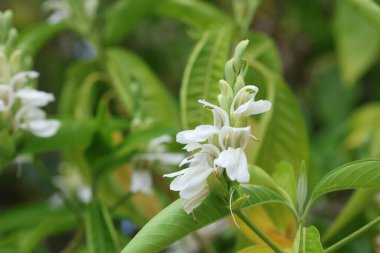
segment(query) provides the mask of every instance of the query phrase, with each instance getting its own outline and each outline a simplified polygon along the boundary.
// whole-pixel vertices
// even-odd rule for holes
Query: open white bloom
[[[247,159],[244,150],[248,143],[250,137],[251,127],[239,128],[235,128],[227,126],[224,126],[221,131],[219,138],[219,145],[223,150],[215,161],[215,164],[220,167],[225,168],[228,176],[232,181],[236,180],[240,183],[248,183],[250,176],[248,170]]]
[[[49,103],[54,101],[55,99],[53,94],[44,92],[43,91],[39,91],[35,89],[29,88],[25,88],[18,90],[15,95],[18,99],[20,99],[22,104],[31,106],[40,107],[46,106]]]
[[[151,173],[147,170],[139,169],[135,169],[132,173],[131,184],[130,190],[134,193],[141,192],[139,193],[151,194],[153,193],[152,184],[152,177]]]
[[[23,71],[14,75],[11,79],[9,83],[13,90],[17,90],[21,88],[28,82],[39,77],[39,73],[35,71]]]
[[[15,127],[28,131],[37,136],[45,138],[53,136],[58,130],[60,126],[60,122],[56,120],[50,119],[46,119],[46,113],[40,109],[35,107],[25,106],[20,108],[15,117]]]
[[[259,89],[255,86],[251,85],[241,88],[239,91],[236,95],[233,101],[231,106],[231,110],[236,118],[238,116],[247,117],[253,115],[259,114],[267,111],[271,109],[271,102],[264,100],[255,101],[255,97]]]

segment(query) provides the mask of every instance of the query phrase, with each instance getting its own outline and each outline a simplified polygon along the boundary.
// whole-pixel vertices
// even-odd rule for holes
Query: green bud
[[[237,94],[238,91],[245,86],[244,76],[240,74],[239,74],[237,78],[233,88],[234,92],[234,94]]]
[[[220,88],[221,92],[218,97],[219,102],[222,108],[228,111],[233,99],[233,92],[231,86],[224,80],[220,80],[219,83]]]
[[[242,57],[249,43],[249,40],[243,40],[237,45],[234,53],[233,62],[233,66],[236,73],[240,73],[239,72],[241,68]]]
[[[235,82],[236,76],[233,66],[233,59],[229,59],[225,65],[225,76],[227,83],[229,83],[233,84]]]
[[[304,205],[306,201],[308,189],[307,188],[307,177],[306,166],[305,161],[303,161],[301,167],[301,173],[298,181],[297,192],[297,196],[298,212],[301,217],[303,214]]]
[[[8,10],[2,13],[0,11],[0,43],[3,44],[5,43],[9,32],[13,25],[12,24],[13,13],[9,10]]]

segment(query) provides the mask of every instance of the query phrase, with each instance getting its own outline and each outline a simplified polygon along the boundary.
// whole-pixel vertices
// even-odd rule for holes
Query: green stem
[[[282,253],[282,250],[263,233],[257,228],[243,212],[239,209],[240,210],[236,210],[235,212],[240,219],[253,231],[275,252],[278,253]]]
[[[367,224],[350,235],[344,238],[338,242],[327,248],[324,252],[326,253],[333,252],[344,245],[365,232],[375,225],[379,222],[380,222],[380,216],[379,216]]]

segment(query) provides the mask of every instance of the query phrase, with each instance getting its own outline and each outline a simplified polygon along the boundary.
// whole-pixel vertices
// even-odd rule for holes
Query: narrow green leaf
[[[320,235],[318,230],[313,226],[307,227],[303,227],[301,225],[297,232],[296,238],[293,244],[293,248],[292,253],[324,253],[322,245],[320,241]]]
[[[158,6],[167,0],[155,1],[157,0],[141,0],[137,1],[133,0],[119,0],[114,3],[111,7],[107,9],[105,20],[105,40],[107,45],[114,45],[121,41],[141,20],[152,12]]]
[[[360,160],[362,161],[357,161],[347,164],[341,166],[335,169],[326,175],[317,185],[314,189],[310,199],[309,204],[310,206],[318,198],[323,195],[330,192],[335,191],[350,189],[367,188],[380,189],[380,160]]]
[[[232,24],[232,20],[228,15],[212,5],[211,5],[204,1],[192,0],[194,1],[178,0],[166,0],[156,9],[156,13],[161,16],[168,17],[181,21],[192,28],[197,29],[202,31],[218,27]]]
[[[188,234],[201,228],[229,214],[226,201],[223,201],[216,195],[211,194],[200,206],[194,210],[194,216],[198,222],[194,220],[192,215],[187,215],[181,207],[181,200],[176,201],[163,210],[146,224],[134,238],[129,243],[123,250],[122,253],[127,253],[131,252],[138,253],[156,253]],[[282,198],[277,194],[267,188],[260,186],[244,186],[239,189],[244,193],[249,194],[249,198],[246,202],[245,207],[249,207],[269,203],[283,203]],[[165,230],[165,234],[161,232]]]
[[[20,48],[32,55],[32,56],[36,54],[43,46],[46,43],[59,32],[66,29],[66,24],[62,22],[57,24],[41,23],[35,24],[25,29],[19,34],[18,41],[19,41],[18,46]]]
[[[286,191],[289,196],[294,204],[297,202],[296,199],[296,183],[294,175],[294,170],[290,163],[282,162],[278,164],[277,164],[276,168],[272,176],[273,179],[276,184],[277,185]]]
[[[142,119],[150,121],[152,125],[167,127],[179,127],[177,104],[173,97],[170,93],[157,77],[140,57],[131,52],[121,49],[114,48],[107,50],[107,61],[106,63],[108,71],[112,80],[112,84],[115,90],[120,102],[123,106],[125,111],[133,115],[139,113]]]
[[[90,253],[118,252],[120,252],[116,232],[112,223],[110,216],[106,207],[96,199],[93,199],[91,203],[87,208],[85,216],[86,228],[87,241]]]
[[[342,72],[345,83],[352,85],[365,73],[375,60],[377,60],[380,54],[380,35],[379,30],[370,23],[366,18],[361,15],[358,15],[358,10],[347,1],[337,1],[336,12],[334,23],[335,33],[334,33],[337,46],[338,59]]]
[[[224,72],[224,65],[228,55],[229,48],[231,41],[231,30],[228,28],[223,28],[216,30],[210,30],[205,32],[200,40],[196,45],[191,54],[187,64],[182,82],[180,98],[181,102],[181,114],[182,124],[184,129],[191,129],[198,125],[213,121],[210,113],[202,109],[201,105],[198,102],[199,99],[204,99],[211,103],[217,103],[217,96],[220,92],[219,87],[219,80],[223,78]]]

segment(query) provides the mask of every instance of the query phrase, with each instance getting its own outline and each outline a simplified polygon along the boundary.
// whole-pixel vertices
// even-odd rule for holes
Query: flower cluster
[[[201,125],[192,130],[183,131],[178,133],[176,137],[177,142],[185,145],[184,149],[193,154],[182,161],[180,166],[188,164],[188,167],[180,171],[174,173],[163,175],[166,177],[175,177],[170,186],[171,190],[178,191],[183,204],[183,208],[187,213],[191,213],[194,208],[198,207],[207,196],[209,192],[207,180],[210,174],[214,173],[220,177],[225,171],[227,176],[230,181],[236,181],[239,183],[248,183],[250,179],[250,175],[248,169],[247,159],[244,151],[247,145],[251,135],[251,128],[247,123],[247,117],[268,111],[271,107],[271,102],[264,100],[255,101],[255,97],[258,92],[258,87],[251,85],[245,87],[243,78],[245,71],[241,69],[241,52],[247,47],[248,41],[244,41],[239,44],[235,53],[235,57],[226,63],[226,76],[232,71],[236,76],[233,80],[235,86],[231,86],[226,80],[220,80],[221,93],[219,96],[219,106],[210,103],[204,100],[198,100],[204,107],[212,112],[214,121],[214,125]],[[239,67],[238,71],[228,68],[229,63],[235,62],[239,62]]]
[[[28,83],[40,75],[35,71],[22,71],[30,67],[27,65],[27,58],[19,48],[14,48],[14,42],[17,38],[17,32],[12,26],[12,13],[8,11],[3,13],[0,12],[0,24],[1,28],[0,33],[3,34],[0,41],[0,127],[16,130],[20,129],[28,131],[37,136],[42,137],[50,137],[56,133],[60,125],[57,120],[46,120],[46,113],[40,108],[55,100],[53,94],[40,91],[28,86]]]

